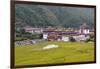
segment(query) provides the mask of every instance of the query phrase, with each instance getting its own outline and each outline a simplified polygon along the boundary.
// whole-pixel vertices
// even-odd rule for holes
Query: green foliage
[[[27,40],[27,38],[21,37],[17,37],[16,36],[15,41],[20,41]]]
[[[75,42],[76,41],[73,37],[69,37],[69,39],[71,42]]]
[[[91,34],[89,39],[88,39],[84,42],[94,42],[94,34]]]
[[[77,8],[73,7],[75,8],[67,7],[52,6],[48,6],[34,5],[18,4],[19,5],[15,5],[15,21],[17,28],[19,27],[23,27],[29,25],[35,27],[40,27],[55,26],[70,27],[79,28],[79,26],[85,22],[89,25],[90,28],[93,28],[94,18],[93,20],[94,16],[94,10],[91,8]]]
[[[32,35],[31,33],[27,32],[26,33],[24,29],[19,29],[21,30],[16,31],[16,34],[15,41],[20,41],[28,39],[31,39]]]
[[[34,33],[36,34],[32,34],[31,39],[42,39],[42,34],[40,34]]]
[[[42,39],[43,37],[43,35],[42,34],[38,34],[36,33],[32,34],[27,32],[23,32],[25,33],[23,34],[16,35],[15,41],[20,41],[28,39]]]

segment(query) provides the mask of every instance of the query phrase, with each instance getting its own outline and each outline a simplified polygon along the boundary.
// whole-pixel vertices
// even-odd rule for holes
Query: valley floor
[[[94,61],[94,43],[92,42],[89,43],[88,41],[88,43],[84,42],[40,42],[42,43],[37,43],[32,45],[20,46],[15,46],[15,65],[31,65],[46,64],[55,64],[64,63],[77,62],[81,62]],[[45,50],[42,48],[48,45],[50,45],[51,44],[58,45],[58,48],[54,48]]]

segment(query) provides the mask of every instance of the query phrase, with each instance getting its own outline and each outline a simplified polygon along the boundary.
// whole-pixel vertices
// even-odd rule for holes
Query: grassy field
[[[16,46],[15,49],[15,65],[27,65],[34,64],[32,65],[43,64],[53,64],[62,63],[77,62],[83,62],[90,61],[94,61],[94,43],[77,42],[43,42],[45,43],[41,42],[43,43],[37,43],[32,45],[20,46]],[[48,45],[50,44],[54,44],[60,46],[57,48],[45,50],[43,50],[43,47],[47,45]]]

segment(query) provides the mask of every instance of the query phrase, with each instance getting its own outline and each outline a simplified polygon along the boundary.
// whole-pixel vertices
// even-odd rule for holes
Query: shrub
[[[69,37],[69,39],[71,42],[75,42],[76,41],[73,37]]]

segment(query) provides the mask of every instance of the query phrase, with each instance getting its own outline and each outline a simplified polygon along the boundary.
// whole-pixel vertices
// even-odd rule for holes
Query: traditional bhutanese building
[[[42,33],[43,31],[43,29],[41,28],[35,28],[28,26],[26,27],[24,27],[25,32],[28,32],[33,34],[36,33]]]
[[[51,41],[70,41],[70,37],[74,38],[76,41],[83,41],[90,38],[90,37],[89,33],[90,35],[89,31],[90,31],[87,25],[86,24],[82,24],[84,25],[80,26],[80,29],[77,31],[62,31],[48,30],[44,30],[43,33],[43,39],[45,39]]]
[[[89,34],[90,31],[89,28],[85,22],[81,27],[80,25],[80,28],[79,33],[88,34]]]

